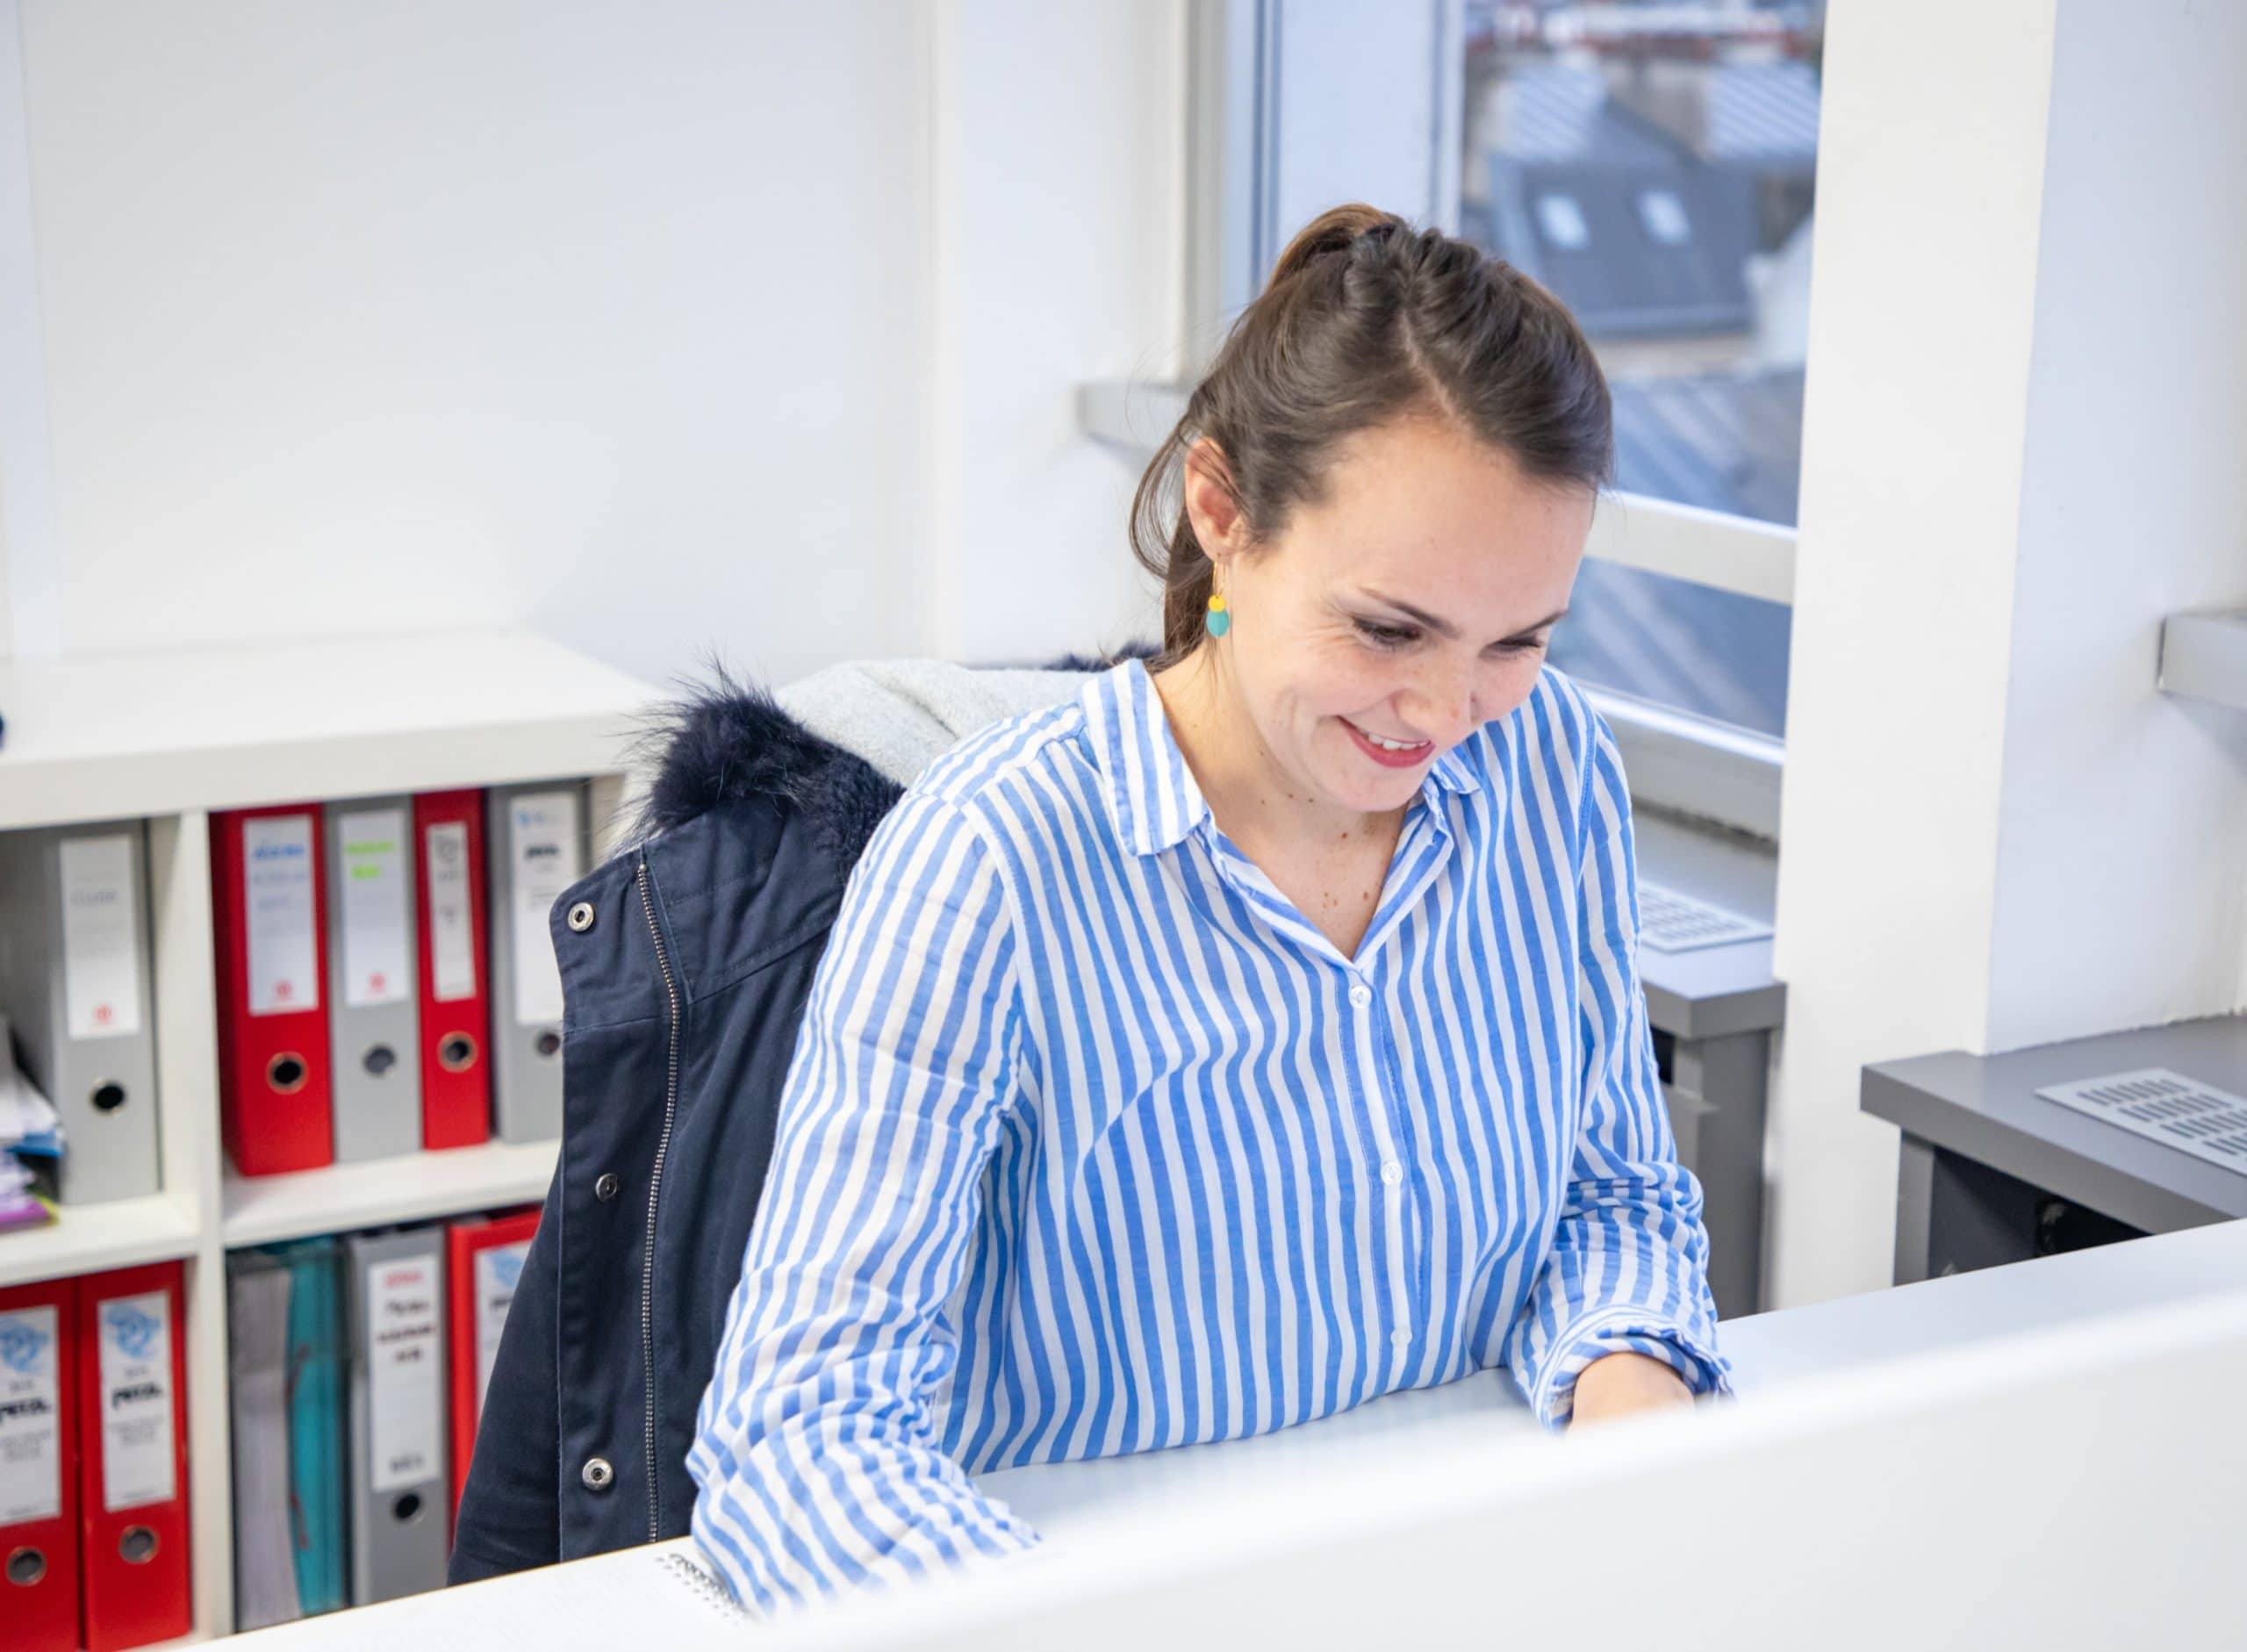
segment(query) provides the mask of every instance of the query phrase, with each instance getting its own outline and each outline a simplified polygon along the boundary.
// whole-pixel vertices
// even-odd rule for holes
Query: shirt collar
[[[1142,661],[1130,657],[1088,682],[1080,695],[1091,748],[1107,781],[1107,795],[1117,835],[1137,855],[1159,854],[1181,844],[1210,814],[1202,791],[1174,739],[1166,711]],[[1422,785],[1422,795],[1432,803],[1436,792],[1467,793],[1479,783],[1465,751],[1471,740],[1437,757]]]

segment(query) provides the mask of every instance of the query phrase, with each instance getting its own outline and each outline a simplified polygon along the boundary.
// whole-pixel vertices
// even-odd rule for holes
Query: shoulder
[[[1086,714],[1080,699],[1002,718],[962,740],[940,756],[910,785],[882,826],[884,837],[918,839],[935,834],[958,834],[973,839],[978,858],[988,858],[994,850],[1007,844],[1012,859],[1023,845],[1062,831],[1082,830],[1087,771]]]
[[[1003,718],[971,735],[940,756],[917,778],[906,794],[947,804],[971,815],[996,803],[1023,782],[1072,759],[1081,740],[1085,717],[1080,698],[1053,706]]]

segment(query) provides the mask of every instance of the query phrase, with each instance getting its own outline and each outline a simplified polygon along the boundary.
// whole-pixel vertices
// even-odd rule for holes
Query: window
[[[1572,196],[1550,192],[1539,198],[1539,225],[1545,239],[1558,248],[1570,251],[1580,250],[1589,246],[1589,229],[1580,205]]]
[[[1636,797],[1775,839],[1788,671],[1824,0],[1432,0],[1375,7],[1303,0],[1200,0],[1188,9],[1183,383],[1094,382],[1079,387],[1086,430],[1138,454],[1158,440],[1233,317],[1258,292],[1288,236],[1326,205],[1363,199],[1485,244],[1560,293],[1598,349],[1614,396],[1619,488],[1598,511],[1570,617],[1556,632],[1554,659],[1589,686],[1624,744]]]
[[[1644,541],[1662,502],[1791,529],[1797,512],[1823,18],[1819,0],[1467,0],[1459,229],[1540,280],[1568,304],[1601,355],[1615,399],[1618,485],[1634,539]],[[1596,555],[1583,570],[1574,614],[1555,636],[1554,661],[1590,683],[1773,737],[1784,733],[1791,614],[1785,604],[1694,579],[1690,565],[1660,572]]]

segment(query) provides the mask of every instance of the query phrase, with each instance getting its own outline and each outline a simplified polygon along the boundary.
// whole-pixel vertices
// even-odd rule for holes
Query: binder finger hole
[[[130,1564],[145,1564],[158,1553],[159,1541],[154,1531],[144,1526],[134,1526],[126,1528],[120,1535],[118,1548],[119,1555]]]
[[[541,1057],[550,1058],[556,1054],[561,1047],[562,1040],[558,1033],[549,1029],[540,1031],[535,1041],[535,1049]]]
[[[112,1112],[124,1104],[127,1098],[127,1092],[122,1084],[114,1081],[105,1081],[93,1088],[89,1098],[96,1111],[105,1114]]]
[[[386,1075],[397,1064],[396,1053],[389,1045],[378,1045],[368,1050],[362,1059],[367,1073],[377,1077]]]
[[[477,1041],[468,1034],[455,1034],[442,1041],[439,1051],[440,1066],[447,1072],[464,1072],[475,1063],[478,1052]]]
[[[298,1055],[284,1053],[272,1058],[268,1067],[268,1083],[278,1094],[291,1094],[304,1088],[308,1077],[308,1068],[303,1059]]]
[[[418,1493],[407,1492],[397,1497],[392,1505],[393,1518],[400,1524],[411,1523],[420,1514],[423,1501]]]
[[[43,1551],[31,1547],[15,1548],[9,1554],[5,1566],[5,1574],[9,1584],[27,1587],[37,1584],[46,1577],[47,1570],[47,1558]]]

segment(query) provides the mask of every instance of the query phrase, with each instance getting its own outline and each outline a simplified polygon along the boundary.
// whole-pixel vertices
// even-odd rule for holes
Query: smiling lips
[[[1409,744],[1385,741],[1368,735],[1346,719],[1339,719],[1352,736],[1359,749],[1375,762],[1389,768],[1407,768],[1418,765],[1432,753],[1433,743],[1425,741]]]

